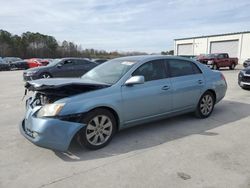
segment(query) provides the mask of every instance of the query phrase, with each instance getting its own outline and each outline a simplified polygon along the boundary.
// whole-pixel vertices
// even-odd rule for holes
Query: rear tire
[[[199,118],[203,118],[201,119],[209,117],[213,111],[215,103],[215,97],[213,93],[209,91],[206,92],[202,95],[196,108],[195,115]]]
[[[77,136],[77,141],[80,145],[92,150],[94,150],[102,148],[106,146],[112,139],[117,130],[117,125],[116,120],[114,116],[109,110],[103,109],[96,109],[91,111],[83,118],[81,122],[87,125],[82,129],[81,129]]]

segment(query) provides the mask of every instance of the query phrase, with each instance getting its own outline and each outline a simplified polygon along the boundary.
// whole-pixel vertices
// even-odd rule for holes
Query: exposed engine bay
[[[84,82],[84,80],[82,79],[42,79],[40,80],[30,81],[26,82],[25,86],[26,90],[25,89],[25,94],[26,96],[28,91],[33,91],[34,93],[30,100],[30,105],[34,107],[35,106],[44,106],[42,105],[53,103],[58,100],[67,97],[91,91],[108,87],[111,85],[100,83],[91,83],[90,81]]]

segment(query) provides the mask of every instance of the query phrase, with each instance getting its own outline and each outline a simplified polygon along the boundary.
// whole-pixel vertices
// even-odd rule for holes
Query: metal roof
[[[128,56],[117,58],[115,59],[117,60],[128,61],[132,61],[137,63],[143,61],[148,61],[160,59],[173,59],[188,60],[186,59],[192,60],[189,58],[179,56],[169,55],[140,55],[138,56]]]
[[[231,33],[220,34],[208,35],[200,36],[192,37],[182,38],[174,39],[175,41],[180,40],[194,39],[199,38],[215,37],[219,36],[223,36],[232,35],[241,34],[250,33],[250,31],[245,31],[241,32],[237,32]]]

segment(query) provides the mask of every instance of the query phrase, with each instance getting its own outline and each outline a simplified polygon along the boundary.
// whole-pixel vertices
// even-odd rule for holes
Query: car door
[[[228,62],[229,64],[227,57],[226,59],[226,55],[224,54],[219,54],[218,57],[219,61],[219,65],[220,67],[224,67],[228,66]]]
[[[139,75],[144,76],[145,80],[144,84],[139,84],[131,86],[122,86],[121,90],[122,94],[122,110],[124,115],[124,119],[125,123],[129,123],[134,121],[141,120],[155,116],[161,114],[170,112],[172,108],[172,88],[171,83],[164,65],[164,60],[156,60],[150,61],[145,63],[135,70],[131,76],[135,76]]]
[[[197,105],[203,88],[205,83],[205,80],[203,75],[201,71],[197,66],[196,64],[190,61],[182,60],[171,59],[167,61],[167,65],[169,68],[171,77],[171,81],[173,89],[173,110],[175,111],[179,111],[187,109],[192,108]]]
[[[58,64],[55,68],[57,70],[53,71],[53,76],[56,77],[74,77],[74,63],[75,63],[74,59],[67,59],[63,61]]]

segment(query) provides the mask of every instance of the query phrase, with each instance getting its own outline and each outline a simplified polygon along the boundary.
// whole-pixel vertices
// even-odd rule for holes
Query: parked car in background
[[[76,138],[80,145],[84,146],[90,149],[98,149],[103,147],[109,143],[117,131],[128,127],[185,113],[195,112],[196,116],[200,118],[206,118],[210,116],[216,104],[224,97],[227,89],[227,85],[223,74],[217,71],[210,70],[207,66],[189,59],[172,56],[133,56],[114,59],[100,65],[91,70],[78,79],[43,79],[27,82],[25,87],[30,91],[34,91],[34,95],[26,101],[27,109],[26,115],[20,126],[20,131],[25,137],[36,145],[57,150],[66,151],[73,138]]]
[[[62,59],[57,59],[52,62],[48,65],[29,69],[25,71],[24,70],[23,76],[24,80],[32,80],[44,78],[61,77],[79,77],[99,64],[96,63],[83,58],[64,58]]]
[[[109,60],[107,59],[93,59],[93,61],[99,64],[101,64]]]
[[[29,66],[27,61],[25,60],[21,60],[23,61],[17,61],[10,64],[10,69],[13,70],[24,70],[29,69]]]
[[[5,63],[1,58],[0,61],[0,71],[10,70],[10,67],[8,63]]]
[[[182,57],[190,59],[196,60],[197,56],[191,55],[181,55],[178,57]]]
[[[245,68],[249,66],[250,66],[250,58],[246,60],[245,60],[243,64],[243,65]]]
[[[197,60],[202,63],[207,65],[211,68],[213,69],[217,69],[217,70],[221,68],[222,67],[228,67],[232,70],[235,69],[235,68],[238,63],[238,58],[229,58],[229,55],[226,53],[214,53],[216,54],[211,54],[200,56],[199,56]]]
[[[49,64],[49,61],[44,59],[34,58],[30,58],[32,59],[28,59],[27,61],[29,68],[32,68],[41,66],[45,66]]]
[[[50,63],[55,59],[48,58],[47,58],[43,59],[43,60],[49,63]]]
[[[250,89],[250,66],[240,71],[238,75],[238,82],[239,86],[243,88],[244,89]]]
[[[23,59],[16,57],[4,57],[3,60],[4,62],[10,64],[17,61],[21,61]]]

